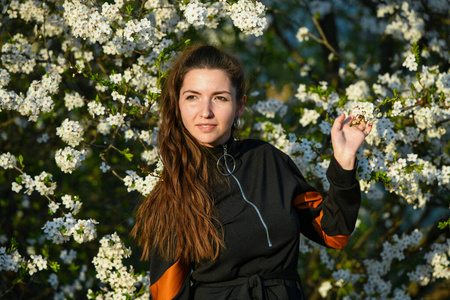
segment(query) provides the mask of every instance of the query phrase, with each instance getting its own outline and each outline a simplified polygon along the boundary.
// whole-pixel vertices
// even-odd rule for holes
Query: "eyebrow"
[[[224,93],[232,95],[232,93],[228,91],[224,90],[222,91],[217,91],[212,94],[215,95],[222,94]],[[185,91],[181,94],[190,93],[197,94],[201,94],[200,92],[193,90],[187,90]]]

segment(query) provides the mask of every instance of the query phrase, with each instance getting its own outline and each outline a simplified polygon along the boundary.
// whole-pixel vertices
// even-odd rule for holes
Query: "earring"
[[[240,117],[239,117],[235,119],[234,120],[233,125],[234,129],[239,130],[241,126],[241,122],[242,124]]]

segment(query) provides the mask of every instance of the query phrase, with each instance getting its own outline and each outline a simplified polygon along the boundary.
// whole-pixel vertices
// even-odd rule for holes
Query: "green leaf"
[[[23,180],[22,175],[20,175],[15,178],[16,183],[21,185],[23,182]]]
[[[25,167],[23,163],[23,156],[21,155],[20,154],[18,158],[18,162],[23,170],[24,166]]]
[[[60,269],[60,265],[57,262],[53,261],[48,261],[48,264],[51,269],[56,273],[58,273],[56,272]]]
[[[443,222],[439,222],[438,227],[438,228],[442,230],[446,228],[447,227],[449,227],[450,229],[450,217],[448,220]]]
[[[392,179],[388,177],[386,172],[384,171],[385,172],[380,171],[376,172],[372,171],[371,175],[371,179],[369,180],[375,180],[375,181],[383,183],[388,185],[392,180]]]
[[[19,244],[15,238],[13,238],[15,237],[11,238],[11,246],[8,252],[9,253],[15,251],[18,247]]]
[[[68,268],[70,272],[74,273],[78,273],[78,269],[79,270],[81,266],[73,263],[71,263]]]
[[[420,52],[420,48],[416,41],[412,46],[412,50],[414,54],[416,61],[419,66],[421,58]]]
[[[130,4],[129,3],[126,7],[126,10],[127,14],[132,14],[133,8],[134,7]]]
[[[130,152],[129,148],[127,148],[119,153],[121,153],[121,154],[125,156],[125,158],[129,161],[131,161],[134,155],[131,153]]]

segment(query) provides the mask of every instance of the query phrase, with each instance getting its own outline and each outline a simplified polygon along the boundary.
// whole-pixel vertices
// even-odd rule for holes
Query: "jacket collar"
[[[217,158],[223,155],[224,153],[224,148],[226,145],[227,151],[228,153],[232,155],[236,152],[237,141],[232,135],[225,144],[214,147],[205,147],[207,152],[211,153],[213,156]]]

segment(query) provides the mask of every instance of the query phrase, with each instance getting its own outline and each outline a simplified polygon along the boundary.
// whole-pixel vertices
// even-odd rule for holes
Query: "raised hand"
[[[355,120],[351,114],[346,118],[344,113],[335,119],[331,132],[331,136],[335,159],[343,169],[350,170],[354,168],[355,161],[357,152],[366,137],[372,130],[372,125],[367,123],[362,120]]]

